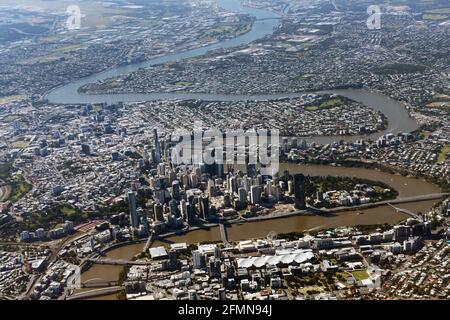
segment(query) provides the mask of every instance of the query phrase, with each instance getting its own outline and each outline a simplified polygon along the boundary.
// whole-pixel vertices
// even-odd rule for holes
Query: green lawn
[[[369,274],[364,270],[361,270],[357,271],[350,272],[353,276],[357,281],[361,281],[369,278]]]
[[[438,156],[438,157],[437,161],[440,162],[447,160],[446,159],[447,154],[450,153],[450,144],[445,144],[442,148]]]
[[[11,184],[12,186],[12,193],[9,199],[7,199],[13,203],[16,202],[22,198],[24,196],[31,190],[32,186],[26,182],[23,176],[19,176],[15,177]]]
[[[447,15],[439,14],[424,14],[422,17],[423,20],[443,20],[447,18]]]
[[[76,213],[76,210],[73,208],[65,206],[60,209],[62,214],[63,213],[66,216],[71,216]]]
[[[341,106],[343,103],[343,101],[339,98],[334,98],[320,104],[319,106],[313,105],[305,107],[306,110],[309,111],[314,111],[328,109],[335,107]]]
[[[0,97],[0,105],[3,104],[7,104],[12,102],[24,100],[27,97],[23,95],[13,95],[11,96]]]

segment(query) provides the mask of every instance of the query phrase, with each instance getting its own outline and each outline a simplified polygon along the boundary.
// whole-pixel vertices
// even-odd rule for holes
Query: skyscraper
[[[152,130],[153,134],[153,143],[155,150],[155,158],[154,160],[158,165],[161,161],[161,147],[159,141],[158,133],[156,128],[155,128]]]
[[[127,195],[128,197],[129,206],[130,210],[130,222],[132,227],[137,229],[139,226],[139,222],[137,214],[136,201],[136,196],[134,192],[133,191],[129,191]]]
[[[188,209],[186,200],[182,199],[179,206],[181,214],[184,219],[188,220]]]
[[[180,192],[180,184],[178,180],[174,180],[172,184],[172,198],[176,200],[180,200],[181,199]]]
[[[252,186],[251,189],[250,196],[250,200],[252,204],[259,204],[261,201],[261,190],[259,186]]]
[[[239,202],[243,205],[245,205],[247,202],[247,193],[245,189],[243,188],[239,188],[238,190]]]
[[[208,219],[209,215],[209,197],[206,195],[202,195],[200,199],[200,213],[203,219]]]
[[[301,209],[306,209],[305,187],[305,176],[302,174],[298,174],[294,175],[294,188],[295,204],[295,208],[298,209],[303,210]]]

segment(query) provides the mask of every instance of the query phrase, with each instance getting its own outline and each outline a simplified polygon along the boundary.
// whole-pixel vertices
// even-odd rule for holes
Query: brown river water
[[[261,237],[265,237],[271,232],[280,233],[337,227],[343,226],[379,224],[385,223],[394,224],[407,218],[404,214],[398,213],[388,205],[362,210],[363,214],[358,214],[358,211],[344,211],[328,216],[295,216],[270,220],[237,224],[227,227],[227,232],[230,240],[237,240]],[[360,168],[351,168],[314,165],[282,164],[281,170],[287,169],[291,173],[302,173],[306,175],[321,176],[331,175],[336,176],[347,176],[365,178],[376,181],[381,181],[396,189],[399,193],[399,197],[406,197],[426,194],[439,193],[440,189],[436,186],[423,180],[386,173],[375,170]],[[153,246],[159,246],[177,242],[195,243],[207,241],[220,241],[220,231],[216,226],[207,230],[196,230],[183,235],[169,237],[161,241],[155,241]],[[82,281],[97,278],[108,280],[117,280],[120,272],[123,268],[122,266],[94,265],[82,275]],[[130,259],[142,250],[144,243],[139,243],[117,248],[106,253],[108,257],[120,259]],[[438,200],[428,200],[409,203],[399,204],[396,206],[416,212],[427,212]],[[116,295],[108,295],[93,299],[115,299]]]

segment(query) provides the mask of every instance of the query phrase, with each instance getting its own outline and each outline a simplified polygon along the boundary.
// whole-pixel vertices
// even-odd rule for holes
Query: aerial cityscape
[[[0,300],[224,300],[450,300],[450,4],[445,0],[183,0],[0,0]]]

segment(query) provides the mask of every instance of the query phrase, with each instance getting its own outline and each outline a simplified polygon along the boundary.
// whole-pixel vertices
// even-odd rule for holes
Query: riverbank
[[[227,233],[229,241],[236,241],[255,238],[264,238],[271,233],[279,234],[292,232],[315,231],[343,226],[395,224],[410,217],[397,211],[386,204],[364,209],[340,208],[328,215],[312,215],[298,214],[294,212],[282,216],[248,221],[235,221],[227,226]],[[389,184],[399,192],[398,199],[389,201],[392,203],[402,198],[419,197],[425,194],[433,194],[440,193],[440,189],[435,185],[420,179],[364,168],[352,168],[317,165],[303,165],[288,163],[281,165],[281,170],[287,169],[291,174],[300,173],[307,175],[325,176],[329,175],[342,176],[354,176],[382,182]],[[166,246],[172,243],[183,242],[189,244],[207,242],[221,242],[220,229],[217,224],[211,224],[201,228],[193,228],[183,234],[177,234],[173,232],[162,235],[155,239],[152,246]],[[142,239],[134,243],[116,245],[104,253],[107,258],[129,260],[143,251],[147,239]],[[94,264],[82,274],[82,281],[99,278],[110,281],[116,281],[124,267]],[[396,206],[415,213],[428,211],[440,200],[427,200],[423,201],[406,202]],[[107,295],[107,299],[115,299],[115,295]]]

